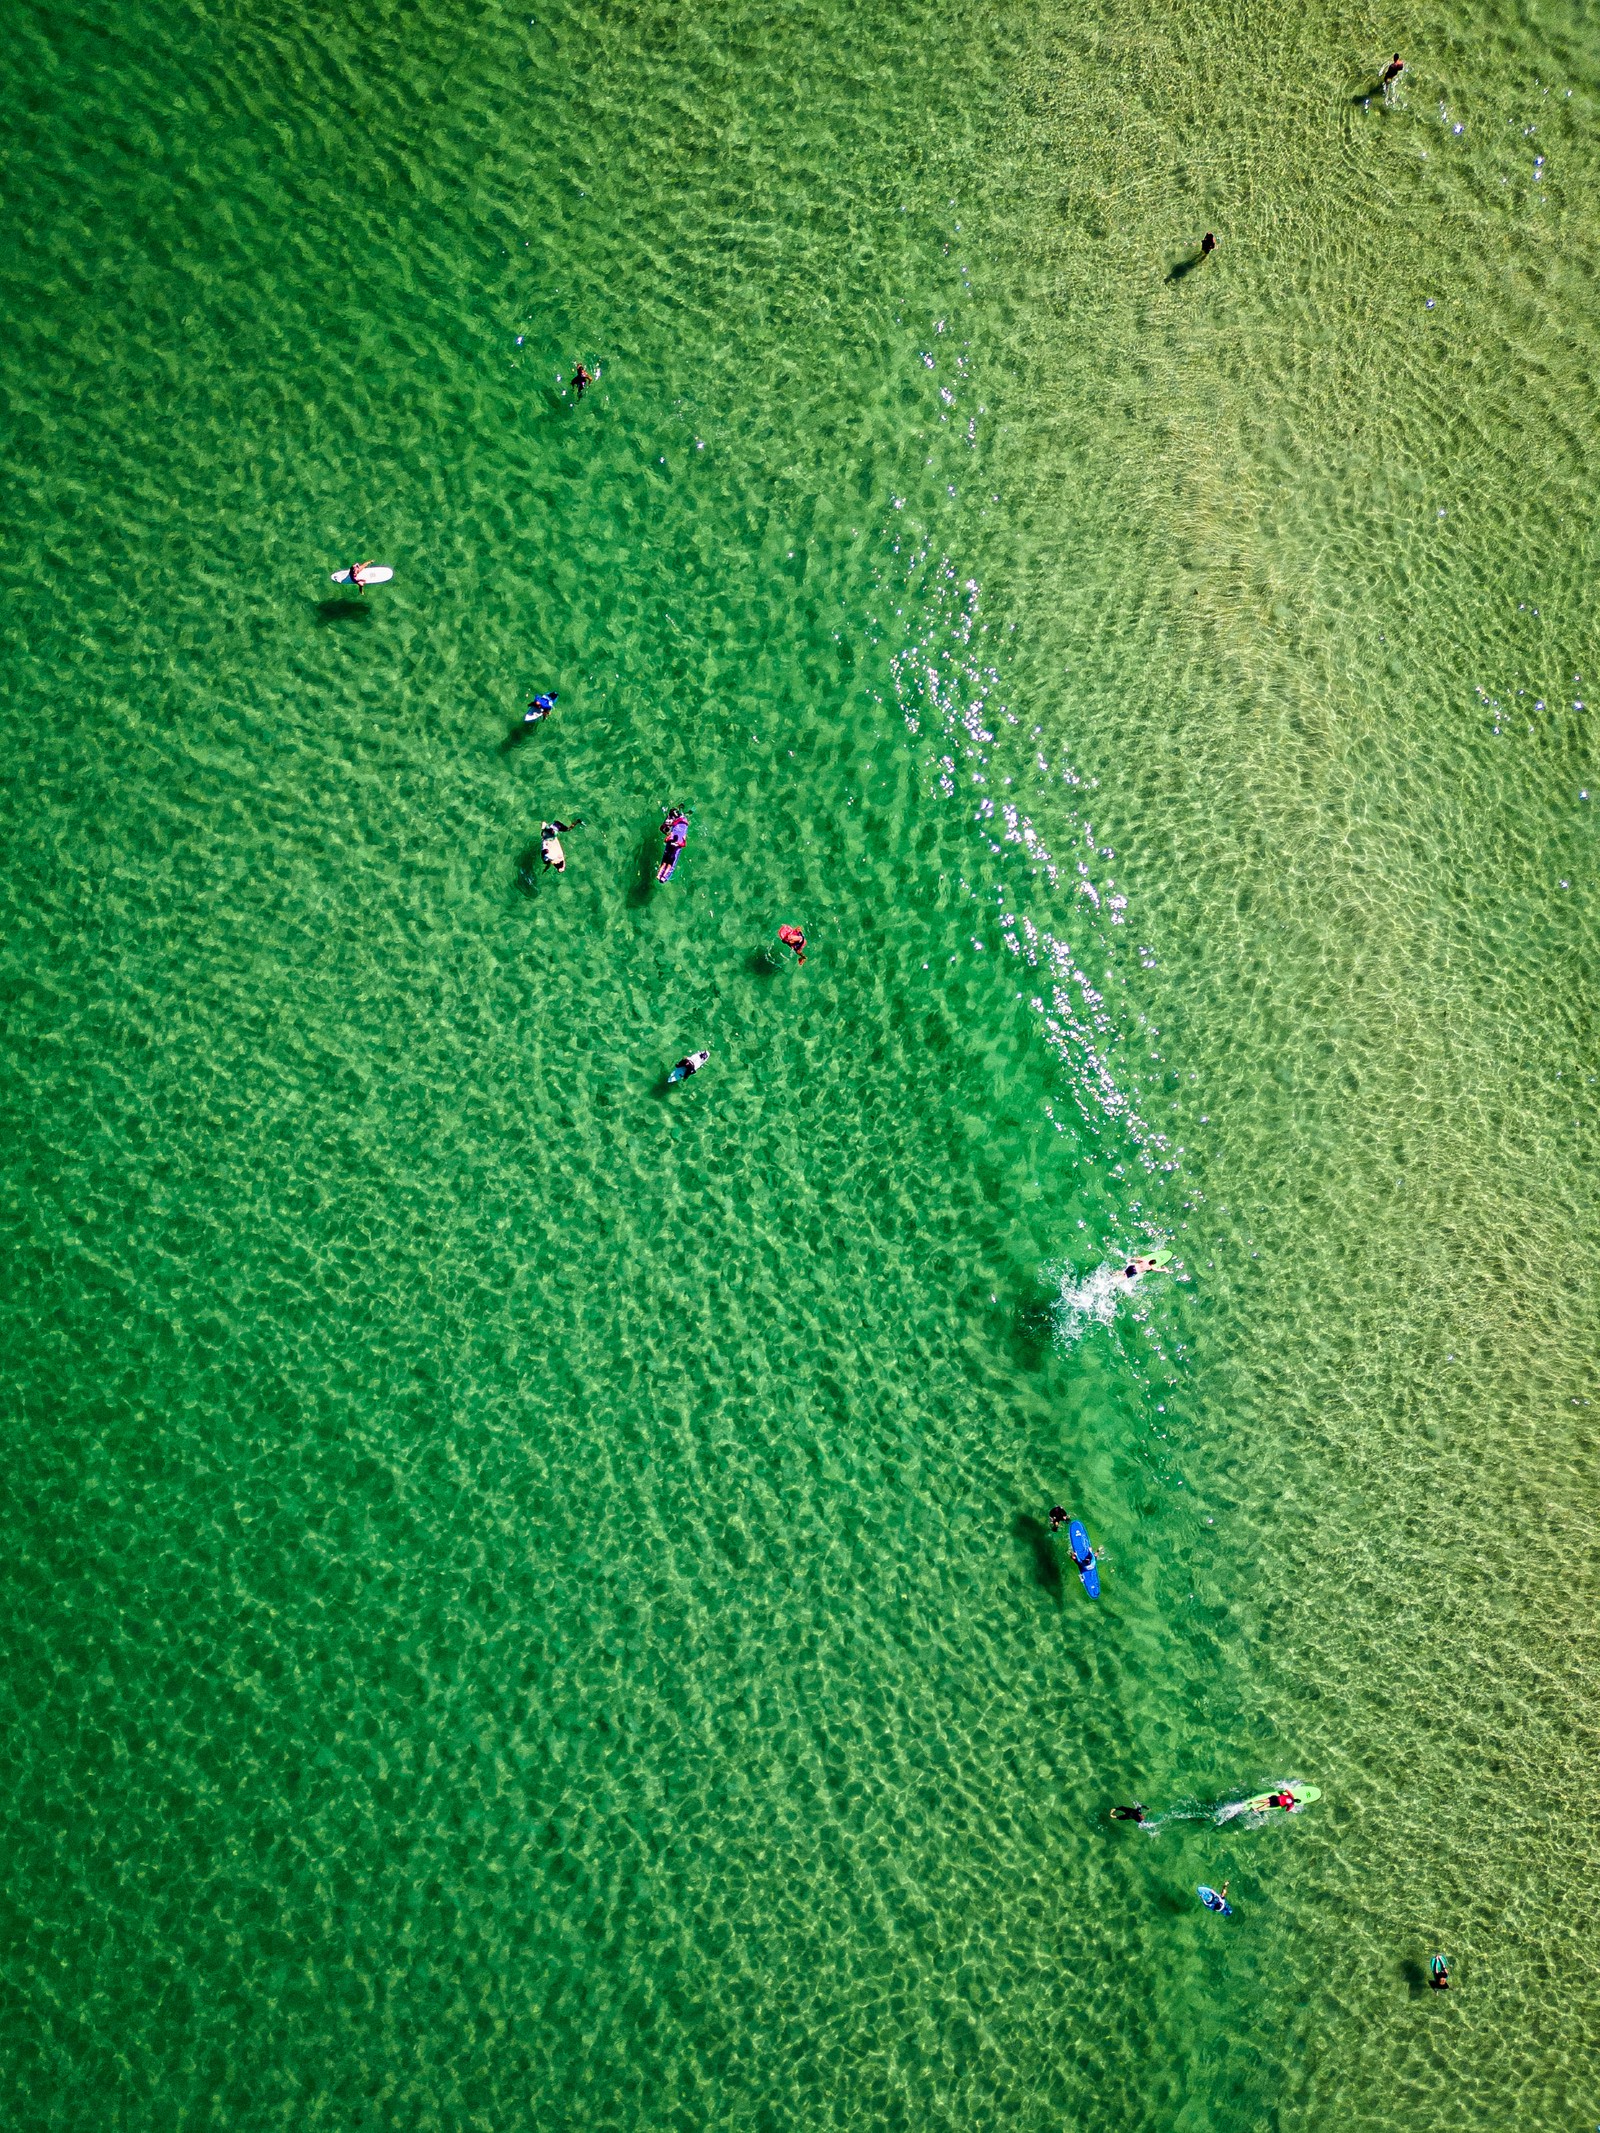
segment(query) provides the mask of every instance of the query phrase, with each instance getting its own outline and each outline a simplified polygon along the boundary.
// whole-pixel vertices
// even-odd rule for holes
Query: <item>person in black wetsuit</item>
[[[1404,62],[1397,51],[1382,73],[1380,86],[1386,90],[1396,81],[1404,70]]]
[[[1140,1802],[1124,1806],[1114,1806],[1110,1811],[1110,1817],[1114,1820],[1143,1824],[1146,1818],[1146,1811]]]

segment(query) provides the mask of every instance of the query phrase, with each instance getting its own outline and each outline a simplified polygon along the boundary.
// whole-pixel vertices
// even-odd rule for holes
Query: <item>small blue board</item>
[[[1069,1544],[1085,1590],[1091,1598],[1098,1598],[1100,1593],[1099,1574],[1094,1554],[1081,1521],[1073,1520],[1068,1529]]]
[[[1232,1916],[1232,1908],[1218,1891],[1207,1885],[1198,1885],[1198,1894],[1205,1907],[1224,1916]]]

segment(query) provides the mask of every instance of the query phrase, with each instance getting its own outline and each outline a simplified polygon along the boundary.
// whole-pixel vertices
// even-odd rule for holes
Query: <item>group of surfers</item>
[[[664,851],[655,876],[660,884],[671,881],[687,841],[690,825],[688,811],[674,806],[660,825]],[[554,819],[541,823],[540,854],[544,869],[564,874],[567,862],[561,838],[584,826],[581,816],[570,822]],[[552,691],[533,696],[524,713],[520,737],[554,710],[560,692]],[[708,1047],[679,1059],[668,1075],[669,1083],[681,1082],[699,1071],[710,1060]],[[786,923],[778,927],[778,940],[793,953],[797,965],[805,964],[807,940],[802,928]],[[587,379],[580,363],[579,375]],[[574,387],[581,391],[575,376]]]

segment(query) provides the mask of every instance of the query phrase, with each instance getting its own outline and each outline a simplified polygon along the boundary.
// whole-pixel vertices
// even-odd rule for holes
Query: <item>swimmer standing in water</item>
[[[575,399],[580,399],[589,385],[595,382],[598,372],[591,375],[580,358],[576,366],[570,384]]]
[[[1386,92],[1403,72],[1405,63],[1397,51],[1382,73],[1380,85]]]

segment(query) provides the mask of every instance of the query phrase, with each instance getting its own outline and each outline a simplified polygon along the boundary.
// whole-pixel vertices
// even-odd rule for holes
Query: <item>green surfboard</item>
[[[1269,1809],[1275,1792],[1288,1791],[1293,1797],[1296,1809],[1317,1800],[1322,1796],[1320,1788],[1314,1785],[1296,1783],[1292,1785],[1273,1788],[1273,1792],[1268,1792],[1252,1797],[1245,1804],[1250,1810],[1264,1812]]]

